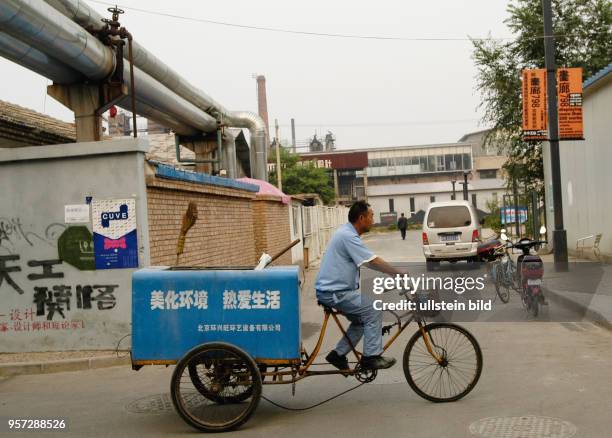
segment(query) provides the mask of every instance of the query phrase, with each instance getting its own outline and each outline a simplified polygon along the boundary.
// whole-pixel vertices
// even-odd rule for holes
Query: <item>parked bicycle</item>
[[[505,230],[501,229],[501,238],[495,238],[482,243],[478,248],[478,255],[480,260],[487,263],[487,271],[495,287],[497,295],[503,303],[508,303],[510,298],[510,290],[519,291],[516,264],[510,255],[509,250],[512,244],[508,242],[507,236],[505,234]]]
[[[523,307],[535,317],[539,314],[539,306],[546,303],[542,290],[543,264],[541,258],[536,254],[531,254],[531,250],[537,248],[547,241],[522,238],[514,243],[509,240],[505,229],[502,229],[499,238],[489,240],[480,245],[478,252],[480,260],[487,262],[489,272],[497,294],[502,302],[507,303],[510,297],[510,289],[515,290],[521,297]],[[512,248],[517,248],[521,252],[516,263],[509,253]],[[544,235],[547,230],[543,226],[539,232]]]

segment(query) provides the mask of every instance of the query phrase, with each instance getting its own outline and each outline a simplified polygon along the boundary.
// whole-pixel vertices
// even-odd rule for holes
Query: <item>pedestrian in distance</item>
[[[399,229],[401,234],[402,240],[405,240],[407,227],[408,223],[407,219],[404,215],[404,213],[401,213],[401,217],[398,220],[397,225]]]

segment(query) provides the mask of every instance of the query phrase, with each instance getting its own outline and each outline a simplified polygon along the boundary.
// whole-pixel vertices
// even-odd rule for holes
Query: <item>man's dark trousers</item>
[[[402,236],[402,240],[405,240],[406,232],[406,228],[400,228],[401,236]]]

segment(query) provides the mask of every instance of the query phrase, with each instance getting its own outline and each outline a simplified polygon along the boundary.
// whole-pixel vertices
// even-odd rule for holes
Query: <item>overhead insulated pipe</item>
[[[85,79],[83,75],[52,57],[3,32],[0,32],[0,55],[49,79],[58,84],[69,84],[81,82]],[[148,105],[137,100],[137,113],[163,124],[181,135],[195,135],[198,131],[168,115]],[[116,104],[127,110],[131,109],[129,99],[126,98]]]
[[[204,111],[223,121],[229,127],[245,128],[249,129],[251,140],[251,166],[254,178],[267,181],[267,161],[266,124],[260,116],[252,112],[230,111],[205,93],[188,82],[158,58],[135,41],[133,41],[133,61],[136,66],[180,96]],[[94,30],[98,30],[103,27],[101,15],[81,0],[45,0],[58,11],[81,26]]]
[[[3,32],[0,32],[0,54],[4,57],[35,72],[48,78],[58,84],[66,84],[75,83],[83,80],[84,76],[56,59]]]
[[[35,0],[1,0],[0,5],[0,24],[4,32],[68,65],[91,80],[101,80],[109,76],[115,69],[114,52],[103,44],[77,24],[67,18],[43,1]],[[140,101],[168,115],[181,123],[205,132],[216,132],[217,122],[214,118],[168,89],[139,69],[135,69],[135,81],[138,85],[138,97]],[[129,66],[124,63],[124,84],[129,87]]]

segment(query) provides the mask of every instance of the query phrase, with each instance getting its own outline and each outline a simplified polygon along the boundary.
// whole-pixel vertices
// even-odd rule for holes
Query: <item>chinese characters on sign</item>
[[[45,320],[43,321],[35,319],[35,312],[33,308],[28,308],[24,309],[10,309],[10,321],[4,321],[0,320],[0,333],[7,332],[55,331],[62,330],[67,330],[84,329],[84,321],[80,320],[54,321]],[[0,314],[0,319],[8,315]]]
[[[546,85],[546,69],[528,69],[523,71],[523,94],[523,107],[522,128],[524,140],[547,140],[548,136],[547,126]]]
[[[66,320],[66,312],[75,309],[87,310],[92,309],[92,302],[96,303],[97,310],[109,310],[115,308],[116,304],[115,292],[119,286],[115,284],[99,285],[66,285],[64,280],[51,282],[56,284],[46,285],[40,284],[41,281],[53,279],[64,279],[64,273],[56,271],[56,265],[62,266],[62,261],[58,259],[50,260],[30,260],[26,263],[31,272],[26,276],[27,280],[34,283],[32,302],[35,306],[35,314],[33,309],[26,309],[22,311],[18,309],[12,309],[10,315],[13,322],[12,330],[17,331],[50,330],[64,330],[84,327],[84,321],[64,321],[59,325],[46,325],[41,322],[33,321],[34,316],[39,317],[45,317],[47,321],[52,321],[56,316]],[[6,255],[0,257],[0,290],[11,289],[19,295],[25,294],[24,289],[12,279],[11,273],[23,270],[19,265],[20,255]],[[5,315],[0,313],[0,332],[5,332],[11,329],[8,323],[1,320]],[[75,300],[76,307],[71,306]]]
[[[583,140],[582,94],[582,68],[561,68],[557,70],[559,121],[559,134],[560,140]]]
[[[271,290],[262,291],[256,290],[251,292],[250,290],[241,290],[237,291],[231,290],[225,290],[223,296],[223,309],[271,309],[276,310],[280,309],[280,291],[276,290],[269,291]]]
[[[281,332],[281,324],[198,324],[198,332]]]
[[[583,140],[582,91],[582,68],[558,68],[557,73],[558,112],[559,140]],[[546,69],[528,69],[523,71],[523,108],[522,127],[524,140],[539,141],[548,140],[547,112]]]
[[[252,291],[250,290],[225,290],[223,293],[223,310],[238,310],[265,309],[278,310],[281,306],[281,295],[279,290]],[[151,310],[168,310],[189,309],[193,308],[200,309],[208,309],[208,292],[204,290],[197,291],[191,290],[179,291],[177,294],[174,290],[166,291],[155,290],[151,292],[150,303]]]
[[[204,290],[188,290],[176,292],[172,290],[166,292],[158,290],[151,292],[150,305],[151,310],[166,310],[189,309],[193,308],[200,309],[208,309],[208,292]]]

